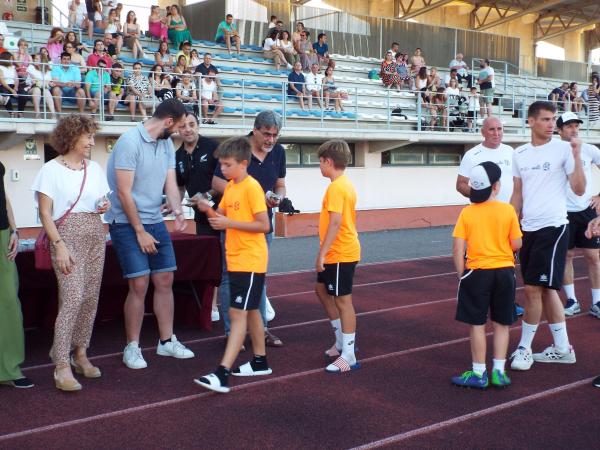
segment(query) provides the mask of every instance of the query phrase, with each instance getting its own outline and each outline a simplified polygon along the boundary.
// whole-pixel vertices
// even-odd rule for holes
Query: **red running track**
[[[103,378],[96,380],[81,379],[84,390],[72,395],[54,389],[47,354],[51,339],[46,330],[27,334],[28,357],[26,374],[36,381],[37,387],[28,391],[0,388],[0,449],[109,448],[211,448],[408,448],[445,448],[552,447],[592,448],[598,446],[597,420],[600,415],[600,389],[591,387],[591,378],[600,372],[599,320],[584,313],[568,320],[569,333],[579,361],[574,365],[536,365],[527,373],[512,372],[513,386],[505,390],[474,391],[454,388],[448,378],[470,366],[467,326],[453,321],[457,281],[449,258],[431,258],[419,260],[359,266],[355,281],[354,300],[359,317],[357,339],[362,369],[342,376],[325,374],[323,351],[333,343],[329,326],[313,293],[314,273],[306,272],[268,277],[269,294],[278,313],[270,328],[285,341],[285,348],[269,350],[269,361],[275,372],[271,377],[232,380],[234,387],[229,395],[209,394],[191,382],[193,378],[215,368],[223,350],[221,332],[205,333],[190,328],[177,330],[178,335],[196,354],[196,358],[182,361],[156,356],[154,320],[146,320],[142,343],[149,368],[138,372],[127,369],[120,360],[123,343],[122,322],[98,323],[92,343],[94,362],[102,368]],[[585,308],[589,307],[589,287],[582,258],[576,259],[577,289]],[[533,349],[540,350],[552,341],[547,327],[541,325]],[[511,349],[519,339],[519,323],[511,330]]]

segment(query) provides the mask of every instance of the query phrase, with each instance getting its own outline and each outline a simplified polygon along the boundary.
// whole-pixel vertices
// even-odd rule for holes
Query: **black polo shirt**
[[[204,63],[202,63],[196,67],[195,72],[195,73],[199,73],[203,76],[207,76],[210,70],[212,70],[217,74],[219,73],[217,69],[214,65],[210,64],[207,68]]]
[[[218,165],[218,161],[213,154],[220,143],[212,139],[200,136],[195,148],[191,155],[185,150],[183,143],[176,152],[176,173],[178,186],[185,188],[190,198],[197,193],[204,193],[211,190],[212,179]],[[196,222],[202,223],[208,225],[207,216],[194,208],[194,218]]]
[[[259,182],[265,193],[268,191],[273,191],[277,181],[280,178],[285,178],[286,174],[286,155],[283,146],[276,143],[272,150],[268,153],[262,162],[252,154],[251,160],[247,170],[249,174]],[[225,180],[218,164],[214,175]],[[271,233],[272,231],[272,217],[273,213],[271,208],[268,208],[268,213],[271,224]],[[250,132],[247,137],[251,137],[254,133]]]

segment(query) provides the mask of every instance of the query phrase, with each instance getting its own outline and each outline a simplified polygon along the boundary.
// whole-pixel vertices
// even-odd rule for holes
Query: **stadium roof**
[[[535,40],[547,40],[560,35],[600,23],[600,0],[459,0],[394,0],[395,16],[404,21],[441,7],[452,5],[464,6],[465,14],[470,14],[470,27],[474,30],[483,31],[498,25],[519,19],[525,24],[535,23]]]

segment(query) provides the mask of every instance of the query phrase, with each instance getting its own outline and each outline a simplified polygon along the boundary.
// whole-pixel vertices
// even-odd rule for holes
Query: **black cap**
[[[480,203],[489,199],[494,184],[499,181],[502,173],[500,167],[495,163],[488,160],[477,165],[472,168],[469,175],[470,197],[471,202],[476,203]]]

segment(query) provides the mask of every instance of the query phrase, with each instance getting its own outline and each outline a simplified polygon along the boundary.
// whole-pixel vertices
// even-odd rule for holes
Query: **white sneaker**
[[[291,70],[293,67],[292,65],[288,63],[287,65],[287,69]]]
[[[211,321],[214,322],[218,322],[220,319],[220,314],[218,309],[211,311]]]
[[[553,363],[572,364],[576,363],[575,353],[572,346],[569,346],[569,350],[566,352],[561,352],[552,345],[548,347],[541,353],[533,354],[533,360],[537,362]]]
[[[597,302],[590,307],[589,313],[594,316],[600,319],[600,302]]]
[[[147,364],[142,355],[138,342],[132,341],[126,346],[124,350],[123,361],[126,366],[131,369],[142,369],[147,367]]]
[[[266,298],[266,318],[268,322],[269,322],[274,319],[275,315],[275,311],[273,307],[268,298],[267,296]]]
[[[564,312],[566,316],[572,316],[581,312],[581,310],[580,303],[576,300],[572,299],[568,299],[566,304],[564,308]]]
[[[534,361],[532,357],[532,353],[531,350],[526,349],[520,346],[511,354],[510,359],[512,359],[511,365],[511,369],[516,370],[520,370],[524,371],[530,369]]]
[[[175,335],[173,334],[170,341],[163,344],[159,340],[157,348],[157,354],[163,356],[170,356],[179,359],[188,359],[194,357],[194,353],[188,349],[181,343],[177,339]]]

